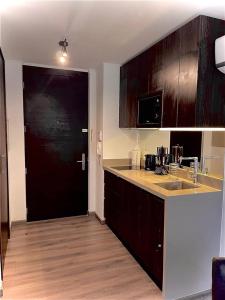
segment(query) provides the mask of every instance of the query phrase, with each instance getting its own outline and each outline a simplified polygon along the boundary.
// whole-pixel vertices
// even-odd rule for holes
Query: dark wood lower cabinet
[[[152,194],[145,191],[107,171],[105,173],[105,211],[104,211],[106,222],[111,229],[123,243],[159,287],[162,289],[163,273],[163,244],[164,222],[164,200],[161,199]]]

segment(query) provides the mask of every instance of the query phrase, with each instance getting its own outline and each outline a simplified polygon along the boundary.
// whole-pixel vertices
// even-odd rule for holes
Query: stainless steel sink
[[[190,189],[197,188],[200,186],[195,184],[194,184],[183,181],[176,181],[172,182],[168,182],[156,183],[154,184],[156,185],[163,188],[167,190],[179,190]]]

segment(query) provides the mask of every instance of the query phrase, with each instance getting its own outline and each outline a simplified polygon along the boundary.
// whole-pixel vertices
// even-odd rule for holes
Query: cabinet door
[[[136,128],[137,118],[137,102],[138,80],[138,60],[139,59],[135,58],[134,59],[128,62],[128,63],[121,67],[120,90],[120,109],[119,124],[120,128]]]
[[[128,182],[124,180],[121,179],[120,183],[123,187],[123,195],[121,198],[121,202],[120,206],[121,212],[121,227],[120,231],[121,239],[122,239],[124,243],[129,244],[129,243],[131,239],[131,231],[130,229],[131,227],[130,204],[131,191],[132,191],[131,187],[132,185]]]
[[[138,71],[138,80],[137,97],[149,95],[147,94],[149,93],[148,86],[149,66],[148,64],[149,62],[149,53],[150,52],[146,51],[142,53],[137,57]]]
[[[113,215],[114,215],[113,208],[113,196],[112,192],[113,184],[111,184],[112,182],[112,176],[109,172],[105,172],[104,175],[104,179],[105,183],[104,188],[104,216],[106,220],[108,225],[111,227],[111,224],[112,226],[114,220]]]
[[[161,289],[162,287],[163,275],[163,248],[164,226],[164,200],[161,199],[155,196],[150,194],[152,200],[151,229],[152,242],[151,263],[151,272],[156,282],[159,286]]]
[[[128,102],[127,93],[127,87],[128,79],[127,75],[128,69],[127,64],[120,68],[120,94],[119,113],[119,127],[121,128],[125,128],[129,127],[129,116],[128,118],[129,112]]]
[[[138,199],[139,205],[138,235],[138,245],[139,243],[138,253],[141,260],[146,269],[157,284],[162,289],[163,273],[163,244],[164,222],[164,200],[161,199],[145,191],[139,190],[139,195]]]
[[[177,119],[177,104],[179,93],[178,85],[179,79],[179,54],[180,42],[179,35],[177,31],[174,32],[167,37],[163,39],[162,44],[163,42],[162,66],[163,70],[162,74],[163,86],[163,102],[162,123],[162,127],[176,127]]]
[[[138,241],[137,239],[137,235],[138,225],[137,227],[138,219],[138,188],[132,184],[128,183],[127,182],[123,202],[126,198],[127,200],[127,205],[126,210],[127,208],[126,217],[126,225],[127,229],[126,234],[126,242],[129,247],[136,256],[137,254],[137,249],[138,249],[137,245]]]
[[[149,68],[148,77],[148,83],[149,93],[152,93],[158,91],[162,91],[163,89],[163,62],[162,58],[163,52],[163,42],[161,41],[151,47],[148,51],[148,70]]]
[[[105,178],[104,199],[105,197],[104,204],[104,215],[106,219],[107,224],[119,235],[120,235],[120,230],[122,222],[123,222],[122,217],[123,215],[121,209],[121,201],[123,197],[123,184],[121,184],[121,179],[114,175],[109,173],[110,172],[105,172]]]
[[[151,232],[152,220],[152,199],[150,194],[149,193],[142,190],[139,190],[139,196],[138,203],[139,201],[138,212],[138,234],[139,252],[139,256],[142,261],[148,270],[150,270],[151,266],[152,249],[153,241],[152,242],[153,237]]]
[[[198,69],[199,47],[199,18],[197,18],[182,27],[178,30],[180,37],[180,63],[179,86],[178,114],[177,127],[192,127],[196,125],[196,107],[197,89]]]
[[[110,189],[105,187],[104,194],[104,216],[106,220],[107,223],[110,227],[113,226],[114,217],[113,206],[112,207],[113,201],[113,195],[110,190]]]

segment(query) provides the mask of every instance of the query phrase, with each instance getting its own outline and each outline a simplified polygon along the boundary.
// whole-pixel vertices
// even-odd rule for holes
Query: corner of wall
[[[97,144],[99,141],[99,132],[103,130],[103,70],[104,66],[105,65],[101,64],[96,67],[95,72],[96,70],[96,133],[95,138],[96,146],[95,150],[96,156],[96,195],[95,212],[100,219],[104,221],[104,213],[103,209],[104,203],[104,174],[102,166],[102,155],[97,155]]]
[[[23,102],[22,68],[22,62],[14,60],[6,60],[5,70],[6,88],[6,101],[7,119],[8,141],[8,163],[9,185],[9,199],[10,217],[10,221],[26,220],[26,192],[25,183],[26,185],[25,176],[25,157],[24,134],[24,125]]]

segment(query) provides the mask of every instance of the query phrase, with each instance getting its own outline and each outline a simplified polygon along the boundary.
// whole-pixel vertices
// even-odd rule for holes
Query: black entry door
[[[8,191],[8,167],[7,150],[7,141],[6,118],[6,112],[5,89],[5,77],[4,58],[0,49],[0,256],[2,267],[4,267],[4,263],[9,235],[9,214]]]
[[[26,166],[26,183],[27,205],[27,220],[30,221],[62,217],[86,214],[88,209],[88,168],[87,164],[88,144],[88,73],[36,67],[23,66],[24,93],[25,144]]]

